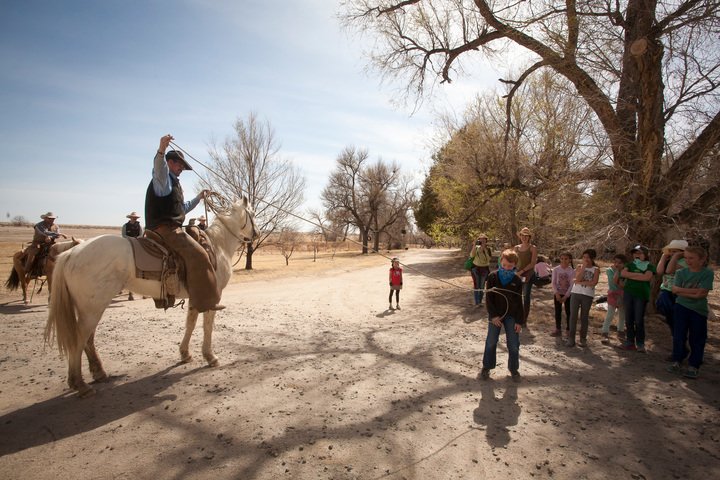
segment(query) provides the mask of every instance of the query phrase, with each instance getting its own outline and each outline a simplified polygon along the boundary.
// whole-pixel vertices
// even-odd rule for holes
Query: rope
[[[523,295],[510,290],[493,287],[489,289],[479,289],[469,288],[455,283],[429,274],[409,265],[399,262],[400,265],[423,276],[448,285],[455,288],[467,291],[482,291],[486,293],[493,292],[502,295],[506,300],[507,307],[504,316],[506,315],[509,309],[509,298],[502,293],[503,291],[521,296]],[[209,192],[205,198],[205,206],[211,210],[222,223],[221,216],[217,215],[219,213],[228,213],[231,207],[230,202],[220,194],[216,192]],[[329,231],[339,236],[338,232],[327,228],[318,223],[291,212],[261,198],[255,200],[264,203],[288,215],[317,227],[324,231]],[[168,142],[176,149],[182,151],[185,156],[188,157],[230,185],[234,184],[228,178],[206,165],[174,142]],[[386,255],[371,246],[370,251],[392,261],[392,257]],[[345,237],[345,239],[362,247],[367,247],[361,242],[351,238]],[[198,173],[193,170],[198,177],[202,179]]]

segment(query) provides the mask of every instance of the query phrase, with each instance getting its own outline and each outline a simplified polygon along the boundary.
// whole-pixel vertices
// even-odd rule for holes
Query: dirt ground
[[[515,384],[508,375],[504,337],[498,350],[499,364],[489,381],[477,381],[487,327],[485,311],[471,306],[471,292],[440,282],[438,278],[470,289],[472,280],[462,268],[462,252],[436,249],[401,251],[401,261],[406,264],[400,311],[387,311],[387,259],[344,253],[312,261],[308,254],[293,256],[287,268],[281,255],[256,255],[255,272],[239,271],[222,296],[227,309],[218,313],[213,340],[220,367],[207,368],[200,354],[201,329],[197,330],[191,344],[194,363],[178,364],[185,312],[156,310],[151,301],[118,296],[106,312],[96,334],[96,347],[112,380],[95,386],[96,396],[78,400],[66,387],[66,365],[55,348],[43,346],[42,333],[47,318],[47,297],[44,291],[22,306],[17,293],[0,290],[0,478],[159,479],[500,479],[558,478],[563,479],[720,479],[720,345],[717,320],[712,322],[700,379],[683,379],[665,371],[671,341],[666,327],[655,316],[648,317],[648,353],[625,352],[600,344],[599,331],[605,312],[593,309],[589,348],[568,348],[547,333],[554,327],[550,289],[535,289],[529,327],[521,333],[521,382]],[[6,280],[9,270],[7,259],[23,237],[0,227],[0,275]],[[710,301],[720,315],[717,290]],[[90,231],[79,231],[79,238],[91,237]]]

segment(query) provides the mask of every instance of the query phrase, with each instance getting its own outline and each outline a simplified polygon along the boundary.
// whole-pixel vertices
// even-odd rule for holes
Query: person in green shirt
[[[626,341],[618,347],[623,350],[630,350],[645,353],[645,331],[644,318],[646,306],[650,298],[651,281],[656,272],[656,267],[648,259],[649,249],[642,245],[637,245],[631,249],[633,260],[625,265],[620,274],[621,278],[625,278],[623,303],[624,301],[627,334]]]
[[[709,292],[713,287],[714,274],[710,268],[704,266],[708,253],[700,246],[690,246],[684,250],[684,257],[688,267],[676,272],[672,289],[673,293],[677,295],[674,311],[673,350],[673,362],[667,370],[674,373],[682,373],[685,377],[693,379],[698,378],[700,366],[703,362],[704,350],[707,339],[707,321],[709,310],[707,297]],[[680,364],[687,354],[686,343],[689,343],[690,352],[687,371],[682,372]]]

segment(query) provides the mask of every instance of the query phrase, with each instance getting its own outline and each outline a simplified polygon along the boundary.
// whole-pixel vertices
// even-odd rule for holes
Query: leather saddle
[[[154,298],[156,307],[166,309],[175,306],[175,299],[182,285],[186,285],[187,273],[184,260],[165,243],[160,235],[150,230],[145,230],[145,236],[138,238],[128,237],[132,247],[135,265],[135,278],[159,281],[161,285],[161,298]],[[216,256],[213,248],[205,232],[196,227],[187,227],[186,232],[206,250],[211,261],[213,268],[216,268]]]

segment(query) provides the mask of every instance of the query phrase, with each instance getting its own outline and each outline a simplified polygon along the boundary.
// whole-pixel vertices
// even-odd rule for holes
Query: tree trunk
[[[253,269],[252,264],[252,258],[254,250],[253,244],[251,242],[247,244],[246,259],[246,264],[245,269],[247,270],[251,270]]]

